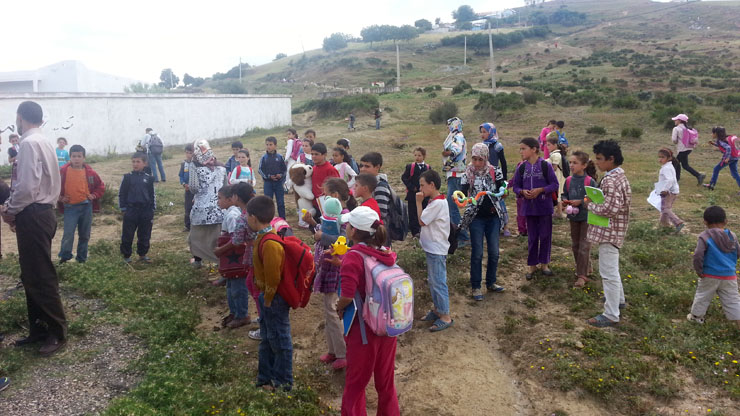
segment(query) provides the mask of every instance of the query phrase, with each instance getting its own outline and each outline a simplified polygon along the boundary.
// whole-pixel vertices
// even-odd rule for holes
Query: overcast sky
[[[374,24],[411,24],[418,19],[452,21],[451,12],[462,4],[469,4],[476,12],[491,11],[524,5],[523,0],[468,1],[438,0],[371,0],[360,2],[341,0],[309,1],[236,1],[213,0],[200,2],[145,0],[112,1],[88,0],[46,0],[24,1],[3,0],[0,72],[35,69],[63,60],[80,60],[91,69],[148,82],[157,82],[161,69],[171,67],[180,78],[186,72],[194,76],[208,77],[217,72],[224,72],[238,64],[239,58],[252,65],[270,62],[280,51],[289,55],[321,47],[323,38],[336,31],[359,36],[361,28]]]

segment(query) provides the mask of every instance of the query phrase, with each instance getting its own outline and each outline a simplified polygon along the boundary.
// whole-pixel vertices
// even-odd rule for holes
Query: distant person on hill
[[[64,219],[64,232],[59,255],[60,265],[72,259],[72,252],[75,230],[78,230],[78,241],[76,259],[77,263],[83,263],[87,260],[88,250],[88,244],[91,232],[93,213],[100,212],[100,201],[105,191],[105,184],[91,166],[85,163],[85,148],[80,145],[73,145],[70,149],[71,161],[60,169],[61,181],[61,191],[57,206]]]
[[[348,131],[355,131],[355,129],[354,124],[356,119],[354,114],[351,112],[348,117],[349,124],[348,125]]]
[[[155,183],[159,182],[158,171],[162,182],[166,182],[166,178],[162,159],[163,147],[164,147],[162,139],[158,135],[152,128],[147,128],[145,136],[142,140],[142,143],[146,150],[148,157],[149,166],[151,169],[151,174]]]
[[[539,136],[540,148],[544,150],[543,158],[547,159],[549,156],[549,152],[546,147],[546,139],[548,134],[556,129],[557,121],[555,120],[550,120],[546,126],[542,129]]]
[[[702,185],[706,175],[698,172],[689,165],[688,157],[696,146],[696,143],[692,144],[688,139],[688,134],[690,130],[687,122],[689,118],[686,114],[679,114],[671,119],[674,121],[675,126],[672,131],[671,140],[676,146],[677,159],[680,163],[682,168],[698,179],[698,186]],[[681,168],[679,167],[676,171],[677,180],[680,181],[681,173]]]
[[[703,185],[708,189],[713,190],[717,182],[719,173],[725,166],[729,166],[731,174],[740,188],[740,176],[737,169],[738,160],[740,156],[740,140],[736,136],[728,135],[724,127],[718,126],[712,129],[713,138],[717,141],[710,141],[710,144],[717,147],[722,153],[722,157],[720,161],[714,168],[712,177],[709,184]]]
[[[382,112],[380,108],[376,108],[374,112],[375,123],[376,125],[376,130],[379,130],[380,128],[381,121],[380,121],[382,114]]]
[[[693,262],[694,269],[699,277],[696,292],[690,313],[686,316],[688,320],[701,324],[705,323],[705,314],[713,299],[718,296],[727,320],[734,321],[740,330],[740,297],[738,289],[736,266],[740,255],[740,246],[736,235],[727,228],[727,220],[725,211],[720,206],[711,206],[704,211],[703,217],[707,229],[699,235],[697,245],[694,251]]]

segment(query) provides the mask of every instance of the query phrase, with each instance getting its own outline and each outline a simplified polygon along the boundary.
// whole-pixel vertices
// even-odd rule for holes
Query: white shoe
[[[262,339],[260,331],[260,329],[255,329],[257,330],[249,331],[248,333],[248,337],[251,339],[261,341]]]
[[[687,316],[687,320],[693,322],[695,322],[699,324],[704,324],[705,320],[701,317],[697,317],[690,313]]]

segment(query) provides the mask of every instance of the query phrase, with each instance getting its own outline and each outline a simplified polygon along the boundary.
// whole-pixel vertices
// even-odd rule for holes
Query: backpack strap
[[[570,185],[572,177],[573,176],[569,176],[566,178],[565,185],[565,189],[566,193],[569,193]],[[584,181],[586,181],[585,179]],[[588,179],[588,176],[587,177]]]
[[[410,177],[413,177],[414,173],[414,171],[416,163],[414,162],[412,162],[410,168]]]
[[[547,175],[548,169],[548,163],[546,160],[542,159],[541,164],[541,168],[543,177],[548,185],[550,184],[549,177],[548,173]]]
[[[368,343],[366,329],[364,321],[364,318],[362,314],[362,307],[363,303],[360,294],[356,290],[354,298],[356,310],[356,315],[358,319],[361,333],[362,344],[367,345]]]
[[[268,241],[275,241],[284,246],[284,243],[277,234],[267,232],[260,241],[258,248],[258,254],[261,260],[263,257],[264,244]]]

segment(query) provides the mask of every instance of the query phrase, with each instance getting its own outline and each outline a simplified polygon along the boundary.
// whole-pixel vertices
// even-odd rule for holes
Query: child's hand
[[[69,203],[70,200],[68,196],[64,195],[66,196],[61,197],[60,200],[63,203]]]
[[[341,258],[340,258],[336,255],[332,255],[331,258],[328,258],[324,260],[326,262],[336,267],[340,267],[342,262]]]
[[[664,197],[668,195],[668,192],[666,191],[662,191],[661,193],[660,191],[660,196]]]
[[[422,203],[424,198],[424,196],[422,192],[417,192],[415,195],[416,200],[417,204],[417,205]]]
[[[306,222],[313,226],[317,225],[316,224],[315,220],[314,220],[312,215],[311,215],[310,211],[307,210],[305,214],[303,215],[302,220]]]
[[[578,207],[582,205],[583,201],[579,200],[572,200],[567,202],[574,207]]]
[[[88,200],[92,201],[96,199],[97,197],[93,194],[89,194],[87,197]]]
[[[583,202],[585,204],[589,203],[590,202],[591,202],[589,198],[588,197],[584,197]]]
[[[569,200],[562,200],[561,202],[561,206],[564,208],[571,204],[571,201]]]

